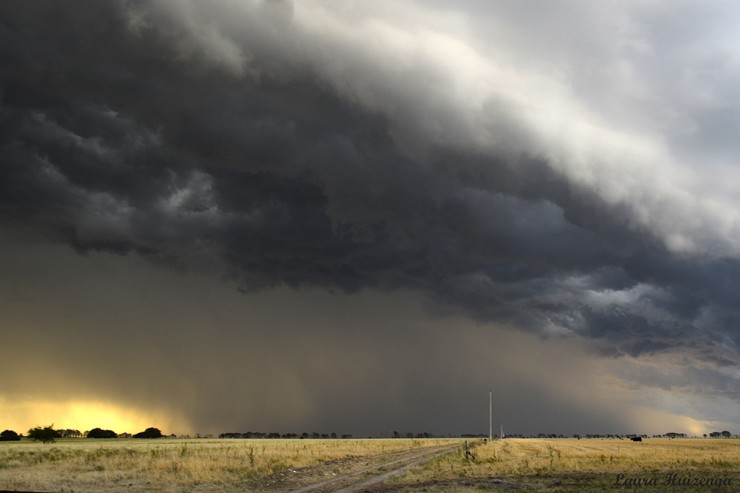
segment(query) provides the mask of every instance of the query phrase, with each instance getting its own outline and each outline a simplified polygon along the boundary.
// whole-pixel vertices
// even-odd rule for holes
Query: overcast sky
[[[494,392],[494,422],[510,433],[640,433],[740,431],[740,77],[740,4],[721,1],[472,1],[85,0],[0,2],[0,306],[3,356],[0,360],[0,427],[24,431],[37,424],[134,432],[155,425],[167,433],[217,433],[226,431],[329,432],[375,435],[388,432],[488,433],[488,391]]]

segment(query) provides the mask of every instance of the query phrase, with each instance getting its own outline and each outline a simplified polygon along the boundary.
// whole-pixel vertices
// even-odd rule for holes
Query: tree
[[[726,438],[730,438],[731,437],[731,433],[728,431],[723,431],[722,430],[721,435]]]
[[[110,430],[104,430],[100,428],[94,428],[87,433],[87,438],[100,438],[104,439],[111,438],[117,438],[118,436],[114,431]]]
[[[163,436],[160,430],[156,428],[150,427],[145,430],[145,431],[137,433],[138,434],[133,435],[133,438],[160,438]]]
[[[21,439],[20,437],[15,431],[11,430],[5,430],[1,432],[0,433],[0,441],[20,441]]]
[[[60,437],[65,438],[79,438],[83,436],[83,435],[79,430],[73,429],[62,429],[57,431]]]
[[[55,430],[53,428],[53,424],[42,428],[43,427],[38,426],[29,430],[28,433],[28,437],[36,441],[42,441],[43,443],[54,442],[56,438],[60,438],[60,434]]]

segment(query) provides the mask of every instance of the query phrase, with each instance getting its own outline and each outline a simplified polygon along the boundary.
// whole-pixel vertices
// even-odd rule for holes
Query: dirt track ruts
[[[329,492],[336,493],[354,493],[359,492],[366,488],[377,485],[394,476],[401,474],[412,467],[422,464],[434,458],[451,452],[461,447],[460,444],[432,447],[415,450],[393,460],[355,471],[340,475],[331,479],[312,484],[292,491],[290,493],[307,493],[318,492],[325,493]]]

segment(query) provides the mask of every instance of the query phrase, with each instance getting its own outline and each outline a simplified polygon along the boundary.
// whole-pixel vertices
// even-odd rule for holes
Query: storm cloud
[[[735,7],[694,2],[629,4],[611,2],[544,5],[526,2],[355,2],[341,6],[322,1],[80,1],[0,4],[0,224],[7,237],[3,265],[9,334],[35,342],[47,335],[88,352],[79,369],[57,359],[67,382],[86,382],[107,399],[144,408],[151,401],[173,413],[172,398],[186,402],[182,428],[332,426],[374,432],[395,416],[410,429],[419,408],[439,409],[421,424],[441,432],[462,432],[478,418],[432,396],[438,386],[462,400],[487,391],[491,372],[508,372],[508,382],[493,385],[511,398],[504,412],[519,416],[521,430],[647,427],[646,420],[579,397],[577,381],[609,402],[609,388],[635,406],[642,392],[671,396],[642,415],[689,417],[705,424],[737,425],[724,409],[740,398],[738,285],[740,280],[737,149],[738,60]],[[340,403],[333,392],[357,396],[383,382],[382,415]],[[34,309],[57,314],[60,323],[24,312],[13,299],[19,285],[39,299]],[[238,359],[235,348],[260,346],[286,363],[276,367],[264,355]],[[109,344],[140,360],[141,371],[126,370],[129,360],[99,356]],[[592,380],[563,365],[566,353],[599,370]],[[522,355],[521,365],[495,354],[498,343]],[[562,418],[522,412],[545,405],[563,410]],[[291,392],[301,405],[270,421]],[[165,394],[133,384],[150,373]],[[116,285],[99,293],[96,286],[115,271]],[[70,290],[51,280],[49,272],[80,286]],[[19,396],[23,385],[7,383],[0,393]],[[546,365],[563,366],[561,377],[544,376]],[[456,348],[447,360],[442,350],[461,340],[473,341]],[[127,387],[125,398],[101,389]],[[45,259],[43,269],[19,270]],[[27,386],[43,377],[29,370]],[[217,316],[219,300],[232,312]],[[149,297],[132,295],[139,284]],[[243,399],[260,394],[262,405]],[[6,371],[22,364],[11,357]]]

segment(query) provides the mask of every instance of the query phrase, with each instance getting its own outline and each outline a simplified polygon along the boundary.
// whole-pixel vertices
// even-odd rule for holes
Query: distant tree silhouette
[[[730,438],[731,437],[731,433],[728,431],[723,431],[722,430],[721,435],[726,438]]]
[[[29,430],[27,434],[30,439],[37,441],[42,441],[43,443],[54,442],[56,438],[61,438],[60,434],[55,430],[53,428],[53,424],[42,428],[43,427],[38,426]]]
[[[0,433],[0,441],[19,441],[22,439],[21,438],[15,431],[11,430],[5,430],[1,432]]]
[[[684,438],[687,436],[683,433],[670,432],[665,434],[665,437],[673,439],[676,438]]]
[[[137,433],[132,438],[160,438],[163,436],[160,430],[156,428],[150,427],[145,430],[145,431]]]
[[[61,429],[57,431],[60,437],[65,438],[79,438],[83,436],[83,435],[79,430],[73,429]]]
[[[110,438],[117,438],[118,436],[114,431],[110,430],[104,430],[100,428],[94,428],[87,433],[87,438],[101,438],[105,439]]]

